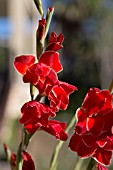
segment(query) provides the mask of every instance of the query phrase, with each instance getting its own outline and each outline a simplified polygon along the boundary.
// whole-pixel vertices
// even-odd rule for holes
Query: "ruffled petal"
[[[107,131],[111,131],[111,129],[113,125],[113,108],[112,110],[107,113],[108,114],[103,115],[103,119],[105,120],[105,123],[103,131],[106,132]]]
[[[48,125],[47,127],[43,127],[42,125],[41,129],[56,137],[56,139],[59,139],[65,141],[68,139],[67,133],[66,135],[65,131],[66,127],[66,123],[64,121],[63,123],[55,120],[49,120]]]
[[[49,43],[46,49],[46,51],[51,51],[49,50],[53,51],[56,51],[61,49],[62,48],[64,47],[58,43],[54,42],[53,43]]]
[[[85,143],[83,139],[83,135],[79,135],[75,133],[74,134],[71,139],[69,145],[70,149],[73,151],[77,152],[78,156],[82,156],[80,157],[84,158],[88,157],[92,155],[95,149],[94,145],[93,147],[88,147]]]
[[[96,164],[97,168],[97,170],[107,170],[109,169],[105,167],[100,164]]]
[[[64,36],[61,32],[61,35],[60,33],[58,37],[57,34],[54,32],[52,32],[50,36],[50,38],[49,43],[58,42],[59,44],[63,44],[62,43],[64,40]]]
[[[89,147],[95,147],[96,149],[96,139],[91,135],[83,135],[83,138],[82,139],[86,146]]]
[[[65,82],[59,81],[60,86],[64,89],[67,94],[68,95],[72,93],[76,90],[78,90],[77,87],[74,86]]]
[[[33,119],[29,121],[24,124],[25,129],[29,132],[28,133],[34,134],[38,129],[42,126],[40,122],[37,122],[37,120],[33,120]]]
[[[101,134],[104,127],[105,123],[103,118],[99,116],[95,116],[94,118],[87,118],[87,122],[86,126],[87,130],[91,133],[90,134],[96,137],[100,135]]]
[[[70,149],[75,152],[77,152],[78,145],[81,143],[82,139],[82,137],[76,133],[74,133],[74,134],[71,138],[69,145]]]
[[[46,65],[51,67],[51,68],[57,72],[59,72],[63,69],[59,59],[59,53],[52,51],[46,51],[46,52],[42,54],[39,60],[40,64],[41,63],[47,64]]]
[[[49,73],[51,69],[46,65],[42,63],[39,63],[32,65],[27,71],[25,75],[24,74],[23,79],[24,83],[33,83],[31,84],[36,85],[37,84],[39,80],[43,83],[45,82],[46,78],[46,77]]]
[[[86,120],[88,115],[87,114],[84,110],[83,108],[78,108],[76,112],[76,117],[78,122],[82,122],[82,121]]]
[[[56,115],[54,111],[47,105],[36,101],[31,101],[26,103],[22,106],[21,110],[22,114],[22,117],[20,119],[20,123],[23,124],[24,124],[24,126],[29,133],[35,133],[38,128],[42,126],[47,128],[48,124],[49,117],[54,117]]]
[[[111,136],[107,136],[107,140],[106,138],[107,143],[104,148],[106,150],[113,151],[113,135]]]
[[[22,55],[17,57],[16,57],[14,61],[14,66],[19,73],[24,74],[25,74],[27,70],[30,66],[34,64],[35,60],[35,56],[31,55]]]
[[[111,165],[110,164],[112,155],[112,151],[108,151],[103,149],[104,148],[100,149],[102,148],[97,148],[97,150],[95,152],[92,156],[96,161],[105,166]]]
[[[57,85],[56,85],[54,86],[53,87],[51,91],[50,91],[48,95],[48,100],[49,98],[51,107],[55,109],[55,111],[58,111],[59,109],[64,110],[66,109],[69,103],[69,98],[67,94],[66,93],[63,88]]]

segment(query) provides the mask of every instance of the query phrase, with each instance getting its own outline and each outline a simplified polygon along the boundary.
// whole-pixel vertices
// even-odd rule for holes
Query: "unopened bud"
[[[8,160],[10,163],[11,157],[11,152],[7,144],[4,143],[4,148],[6,155],[7,162]]]
[[[43,12],[42,4],[41,0],[34,0],[34,2],[38,10],[41,15],[42,17],[44,13]]]
[[[54,7],[49,7],[47,12],[46,19],[46,23],[45,32],[45,36],[46,38],[50,25],[50,24],[54,10]]]

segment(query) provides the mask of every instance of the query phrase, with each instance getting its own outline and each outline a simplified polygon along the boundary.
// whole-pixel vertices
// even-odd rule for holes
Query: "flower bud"
[[[42,4],[41,0],[34,0],[34,2],[40,14],[43,16],[43,11]]]
[[[45,30],[46,21],[43,17],[40,21],[39,19],[39,25],[37,31],[37,41],[41,41],[43,38]]]
[[[36,35],[36,47],[37,53],[37,57],[38,59],[41,54],[42,54],[44,45],[45,35],[45,31],[46,21],[43,17],[40,21],[39,19],[39,24]]]
[[[54,9],[55,8],[52,7],[48,8],[48,9],[46,17],[46,23],[45,32],[45,36],[46,38],[49,28],[50,24],[54,10]]]
[[[10,163],[11,157],[11,152],[7,144],[4,143],[4,148],[6,155],[7,162],[8,160]]]

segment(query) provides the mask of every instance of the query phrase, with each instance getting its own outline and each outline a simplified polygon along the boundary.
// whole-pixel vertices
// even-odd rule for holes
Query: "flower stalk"
[[[46,24],[45,29],[44,38],[46,38],[46,36],[47,36],[50,25],[54,11],[54,8],[52,7],[50,7],[47,12],[46,19]]]
[[[22,170],[22,165],[23,161],[22,157],[22,153],[23,141],[22,141],[19,146],[17,151],[16,162],[16,170]]]
[[[113,79],[109,87],[110,88],[108,88],[111,93],[113,92]]]
[[[92,169],[96,163],[96,162],[92,157],[86,169],[87,170],[92,170]]]
[[[43,17],[44,13],[43,11],[42,4],[41,0],[34,0],[34,2],[38,10],[42,17]]]
[[[50,166],[50,170],[56,170],[58,166],[58,156],[62,146],[64,142],[65,141],[59,141],[54,151],[51,161]],[[74,116],[69,123],[67,127],[65,132],[68,134],[70,130],[74,125],[76,121],[75,116],[74,114]]]

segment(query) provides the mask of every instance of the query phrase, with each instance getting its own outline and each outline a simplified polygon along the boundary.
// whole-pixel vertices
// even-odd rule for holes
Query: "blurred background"
[[[91,87],[98,87],[102,89],[108,88],[113,78],[113,0],[47,0],[42,0],[45,14],[49,6],[54,6],[55,10],[49,33],[54,30],[58,34],[63,33],[65,37],[64,44],[63,42],[64,47],[60,52],[60,57],[64,70],[59,74],[59,78],[78,87],[79,91],[70,96],[70,102],[68,110],[57,113],[57,119],[63,121],[69,122],[71,118],[75,113],[76,109],[81,105],[87,91]],[[0,170],[9,170],[8,165],[5,161],[5,155],[2,147],[4,142],[8,144],[13,151],[16,150],[21,138],[21,131],[22,127],[19,125],[20,109],[24,102],[28,101],[30,99],[29,90],[29,85],[22,83],[22,77],[13,69],[13,61],[16,56],[22,54],[35,54],[35,42],[36,30],[40,16],[32,0],[0,0]],[[43,132],[37,132],[34,136],[32,141],[28,148],[29,151],[33,156],[38,170],[48,170],[52,153],[57,142],[53,137]],[[71,152],[68,148],[69,140],[63,146],[59,156],[59,165],[58,170],[73,170],[78,160],[75,153]],[[84,170],[87,165],[87,160],[83,162],[84,166],[80,169]],[[74,126],[69,135],[69,139],[73,133]],[[111,165],[111,169],[113,169],[113,165]]]

